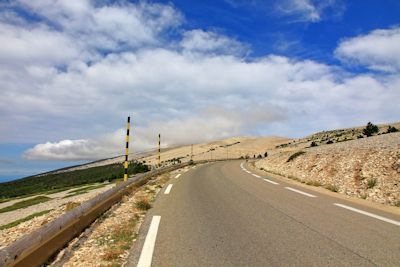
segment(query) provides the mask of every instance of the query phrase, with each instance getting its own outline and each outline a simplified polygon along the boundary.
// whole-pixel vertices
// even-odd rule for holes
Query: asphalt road
[[[130,253],[129,266],[188,266],[400,266],[400,216],[354,203],[346,200],[297,186],[279,179],[264,180],[267,176],[258,177],[245,168],[241,168],[241,161],[233,161],[208,164],[196,167],[176,178],[172,178],[159,194],[142,227],[138,239]]]

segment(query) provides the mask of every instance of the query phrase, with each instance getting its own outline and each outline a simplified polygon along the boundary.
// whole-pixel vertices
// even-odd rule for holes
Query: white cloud
[[[63,64],[67,63],[71,60],[78,57],[80,53],[78,48],[71,39],[61,33],[51,30],[45,26],[41,26],[33,28],[23,28],[19,26],[9,25],[10,24],[0,23],[0,58],[1,64],[6,64],[10,66],[17,64],[22,65],[35,63],[39,63],[52,66],[53,65]]]
[[[38,144],[24,152],[23,157],[30,160],[56,160],[75,161],[91,159],[101,159],[101,158],[113,156],[121,154],[118,150],[123,142],[123,130],[121,129],[109,134],[96,139],[65,140],[55,142],[47,142],[42,144]]]
[[[87,0],[79,1],[61,0],[57,1],[47,0],[38,0],[34,1],[26,0],[18,0],[17,2],[23,7],[31,12],[42,17],[46,23],[62,31],[62,33],[71,38],[81,46],[93,52],[93,49],[100,49],[112,51],[118,51],[138,48],[144,45],[155,45],[160,43],[160,35],[166,30],[179,25],[183,19],[182,15],[170,5],[154,4],[143,2],[136,4],[129,3],[128,1],[121,1],[111,4],[95,4],[91,1]]]
[[[238,135],[250,135],[254,134],[300,136],[316,129],[327,129],[361,124],[371,120],[375,122],[395,120],[400,108],[398,104],[400,80],[396,75],[379,76],[370,74],[360,75],[345,74],[337,67],[309,60],[293,60],[286,57],[271,55],[250,59],[244,56],[246,46],[234,39],[217,33],[196,29],[188,31],[179,28],[182,36],[169,41],[163,33],[173,30],[182,19],[181,14],[170,5],[142,3],[136,4],[123,3],[93,6],[92,2],[52,1],[26,1],[22,7],[41,15],[44,20],[31,24],[15,19],[10,22],[0,19],[0,28],[5,33],[0,37],[7,44],[18,43],[22,46],[0,46],[0,141],[5,142],[34,142],[38,144],[24,154],[27,159],[77,160],[102,158],[122,154],[124,144],[124,123],[127,115],[132,115],[132,152],[155,147],[157,133],[161,132],[164,144],[192,143]],[[34,51],[29,51],[30,41],[34,46]],[[40,37],[32,41],[32,35]]]
[[[285,14],[290,15],[299,15],[301,20],[316,22],[320,20],[320,16],[319,12],[315,6],[308,0],[291,0],[284,2],[283,5],[280,5],[278,10]]]
[[[400,72],[400,27],[390,29],[383,29],[375,30],[365,35],[362,35],[341,41],[338,47],[335,51],[336,56],[342,60],[350,63],[364,65],[371,69],[392,72]]]
[[[202,52],[222,54],[245,54],[248,48],[244,44],[237,41],[233,39],[214,32],[208,32],[201,30],[197,29],[195,30],[187,31],[183,33],[183,38],[180,44],[186,50],[193,52]]]
[[[322,20],[326,17],[339,17],[343,14],[344,10],[344,6],[342,2],[337,0],[321,0],[317,1],[307,0],[282,0],[284,1],[279,1],[275,8],[279,15],[285,16],[290,18],[292,22],[309,22],[313,23],[318,22]]]

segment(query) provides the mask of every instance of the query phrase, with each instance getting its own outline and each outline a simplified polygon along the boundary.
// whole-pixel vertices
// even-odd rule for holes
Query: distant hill
[[[356,127],[348,128],[331,130],[319,132],[310,135],[303,138],[298,139],[294,139],[289,142],[279,145],[275,148],[290,148],[294,149],[304,147],[309,147],[314,141],[314,145],[322,145],[343,142],[357,139],[366,137],[363,133],[363,129],[367,126],[358,126]],[[377,125],[379,128],[379,132],[374,135],[379,135],[386,134],[388,130],[389,126],[397,128],[400,132],[400,122],[393,122],[395,123],[381,124]]]
[[[55,192],[80,185],[99,182],[110,181],[123,177],[124,170],[121,164],[109,164],[111,165],[100,166],[83,169],[59,172],[51,172],[44,174],[28,177],[4,183],[0,183],[0,199],[3,199],[28,195],[42,193],[50,193]],[[149,169],[147,165],[137,162],[131,162],[128,169],[128,173],[131,174],[139,173],[148,171]]]

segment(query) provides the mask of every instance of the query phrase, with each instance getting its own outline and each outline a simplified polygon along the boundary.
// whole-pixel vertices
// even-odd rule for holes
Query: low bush
[[[339,188],[335,185],[329,184],[325,186],[325,188],[333,192],[338,192],[339,190]]]
[[[391,133],[400,131],[395,127],[393,127],[389,125],[386,133]]]
[[[367,186],[369,189],[374,187],[377,183],[377,179],[375,178],[370,178],[372,179],[368,179],[367,184]]]
[[[375,133],[378,133],[379,131],[379,127],[370,122],[369,121],[367,125],[363,130],[363,134],[367,136],[367,137],[371,136]]]
[[[315,147],[319,145],[314,141],[312,142],[311,143],[310,147]]]
[[[290,156],[287,161],[288,162],[292,161],[296,158],[306,153],[303,151],[299,151],[295,153]]]
[[[146,198],[142,198],[138,200],[135,204],[137,209],[142,210],[148,210],[152,207],[148,199]]]

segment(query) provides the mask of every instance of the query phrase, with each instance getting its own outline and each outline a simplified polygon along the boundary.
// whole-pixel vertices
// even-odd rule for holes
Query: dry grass
[[[325,188],[333,192],[338,192],[339,190],[339,188],[335,185],[329,184],[325,186]]]
[[[103,254],[101,258],[106,261],[112,261],[118,259],[120,255],[124,253],[124,251],[120,249],[110,249],[106,251],[105,254]]]
[[[136,201],[135,205],[138,210],[145,211],[151,208],[153,206],[150,203],[149,199],[146,197],[143,197],[139,198],[137,202]]]
[[[120,266],[121,262],[120,256],[124,254],[128,250],[129,250],[133,242],[136,237],[136,227],[139,220],[139,215],[135,214],[129,221],[122,223],[109,231],[108,235],[100,237],[97,241],[100,245],[108,247],[107,248],[104,253],[101,257],[102,260],[112,263],[113,267],[115,265]]]
[[[319,181],[314,180],[310,180],[305,183],[308,185],[309,185],[318,187],[322,185]]]

